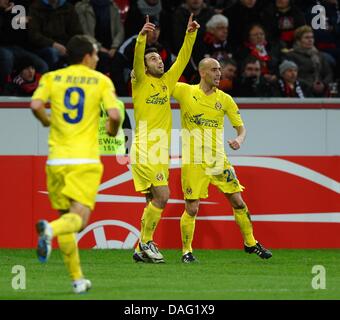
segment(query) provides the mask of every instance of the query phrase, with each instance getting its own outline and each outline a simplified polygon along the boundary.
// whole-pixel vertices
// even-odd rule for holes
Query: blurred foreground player
[[[32,98],[31,107],[36,118],[46,127],[51,127],[49,137],[49,153],[46,168],[48,193],[52,207],[60,212],[61,217],[51,222],[42,219],[35,225],[39,236],[37,251],[38,257],[41,262],[46,262],[51,254],[53,237],[57,237],[60,250],[72,280],[73,292],[78,293],[86,292],[91,286],[91,282],[83,277],[81,269],[76,237],[76,233],[82,230],[87,224],[90,214],[94,207],[97,190],[101,180],[103,169],[99,156],[98,133],[101,102],[110,117],[107,123],[108,134],[116,136],[120,122],[120,118],[113,84],[109,78],[94,70],[98,62],[97,47],[94,40],[87,36],[74,36],[67,45],[67,49],[71,66],[47,73],[41,79],[39,85]],[[51,106],[51,116],[46,113],[45,104],[49,99]]]

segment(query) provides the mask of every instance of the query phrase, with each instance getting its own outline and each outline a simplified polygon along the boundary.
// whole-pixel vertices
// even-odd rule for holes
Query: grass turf
[[[240,250],[195,250],[194,254],[200,262],[196,264],[187,265],[180,262],[181,251],[177,250],[162,250],[167,262],[161,265],[133,263],[131,250],[81,250],[81,260],[84,273],[92,282],[93,288],[86,295],[73,295],[69,279],[59,251],[54,250],[48,264],[40,264],[37,260],[34,250],[14,249],[0,249],[0,299],[86,299],[155,300],[159,299],[172,300],[179,300],[190,299],[199,300],[278,299],[290,299],[294,300],[307,299],[340,299],[340,257],[339,250],[324,249],[320,250],[273,250],[273,258],[266,260],[262,260],[255,255],[249,255]],[[21,265],[25,267],[26,275],[26,290],[16,290],[12,288],[12,281],[16,274],[11,272],[14,265]],[[326,289],[316,290],[312,288],[312,279],[316,274],[311,273],[314,265],[322,265],[326,271]]]

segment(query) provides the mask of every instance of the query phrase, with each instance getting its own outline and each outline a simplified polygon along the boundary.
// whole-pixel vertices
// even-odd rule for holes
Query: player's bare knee
[[[185,209],[186,207],[186,212],[191,216],[196,216],[198,212],[199,206],[199,201],[195,201],[191,202],[186,202]]]
[[[89,219],[89,215],[85,215],[81,216],[82,220],[82,224],[80,232],[81,231],[87,226]]]
[[[186,210],[189,215],[192,216],[192,217],[197,215],[198,211],[198,206],[197,208],[193,207],[189,208],[188,210]]]
[[[234,209],[242,209],[246,207],[246,205],[242,198],[241,194],[239,193],[234,193],[232,194],[225,194],[229,201],[231,205]]]
[[[166,205],[168,201],[169,197],[169,195],[167,194],[162,194],[158,195],[159,196],[153,198],[153,202],[157,205],[156,206],[162,209],[165,208]]]
[[[236,199],[235,201],[235,198],[233,202],[232,200],[232,207],[235,209],[241,209],[245,208],[246,205],[245,204],[242,199]]]

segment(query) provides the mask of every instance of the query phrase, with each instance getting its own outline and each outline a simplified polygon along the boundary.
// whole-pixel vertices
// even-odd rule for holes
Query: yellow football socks
[[[148,241],[153,240],[153,235],[156,228],[161,218],[161,214],[163,210],[163,209],[158,208],[151,203],[153,202],[149,202],[149,203],[145,209],[142,217],[141,224],[141,240],[143,243],[147,243]]]
[[[143,214],[141,220],[141,225],[140,238],[141,240],[144,236],[144,230],[145,220],[145,216],[147,209],[147,205],[144,209]],[[136,253],[141,251],[139,247],[139,242],[137,242],[137,244],[135,248]]]
[[[196,216],[191,216],[185,211],[184,211],[181,217],[180,223],[182,242],[182,246],[183,254],[185,254],[189,252],[192,252],[192,244],[194,233]]]
[[[63,214],[60,218],[50,222],[50,226],[51,226],[53,232],[53,236],[58,236],[64,234],[74,233],[79,231],[81,229],[82,225],[82,219],[78,214],[72,213],[66,213],[68,214]]]
[[[256,241],[253,235],[253,230],[252,225],[247,206],[243,207],[245,208],[239,209],[235,209],[233,208],[234,215],[236,222],[239,226],[241,231],[242,237],[243,235],[244,244],[249,247],[256,245]]]
[[[58,235],[58,241],[59,247],[61,252],[66,266],[73,281],[83,278],[82,270],[81,270],[79,254],[76,237],[76,233],[67,233],[69,234]]]

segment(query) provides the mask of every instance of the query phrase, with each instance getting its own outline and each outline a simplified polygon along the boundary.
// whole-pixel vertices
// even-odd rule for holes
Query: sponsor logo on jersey
[[[195,123],[195,124],[200,126],[217,128],[218,126],[218,121],[214,119],[211,119],[203,118],[204,113],[200,113],[202,114],[193,115],[193,116],[188,115],[189,119],[189,121]]]
[[[159,98],[160,93],[158,93],[153,95],[152,95],[147,98],[146,100],[146,104],[162,105],[169,101],[168,96],[160,97]]]

